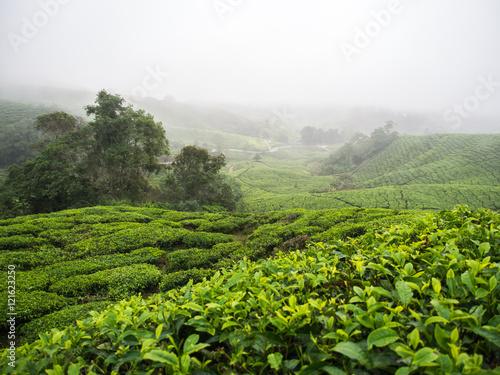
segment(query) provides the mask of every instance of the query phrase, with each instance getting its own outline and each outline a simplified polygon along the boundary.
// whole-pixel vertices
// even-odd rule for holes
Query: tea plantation
[[[500,374],[500,232],[500,215],[493,211],[463,207],[441,212],[351,208],[335,210],[300,210],[246,214],[183,213],[158,209],[120,206],[90,208],[14,218],[0,222],[1,270],[16,264],[16,303],[18,334],[24,343],[18,342],[15,367],[10,367],[6,350],[1,354],[1,373],[34,374],[351,374]],[[2,285],[2,312],[7,311],[6,283]]]
[[[255,260],[268,255],[281,246],[286,248],[303,247],[310,237],[321,241],[357,235],[363,232],[366,225],[374,225],[380,220],[402,220],[410,214],[384,210],[369,210],[355,209],[339,211],[297,211],[260,214],[229,214],[187,213],[150,208],[135,208],[128,206],[96,207],[21,217],[0,221],[0,268],[4,275],[0,290],[3,296],[1,300],[2,328],[7,327],[7,270],[9,265],[16,265],[16,309],[24,340],[37,338],[39,332],[61,322],[61,316],[67,315],[73,322],[81,309],[83,316],[88,312],[87,304],[92,303],[104,308],[107,302],[119,300],[141,292],[148,294],[171,289],[187,283],[191,279],[199,281],[214,274],[216,270],[233,265],[244,257]],[[58,311],[58,320],[47,315]],[[70,321],[63,319],[59,326],[63,326]]]
[[[241,184],[244,195],[239,207],[245,211],[260,211],[289,209],[293,207],[301,207],[310,209],[356,207],[399,209],[451,209],[457,204],[465,204],[472,208],[500,210],[500,134],[473,135],[463,134],[437,134],[425,136],[401,136],[380,152],[365,160],[351,171],[325,176],[317,175],[321,160],[325,160],[329,154],[324,150],[296,147],[292,149],[281,149],[273,153],[265,153],[259,162],[238,159],[231,166],[231,173]],[[229,153],[230,159],[235,157]]]

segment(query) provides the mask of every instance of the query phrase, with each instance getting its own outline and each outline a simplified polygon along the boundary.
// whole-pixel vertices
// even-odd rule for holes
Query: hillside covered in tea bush
[[[367,228],[405,220],[414,214],[410,212],[355,209],[314,211],[300,210],[259,214],[222,214],[181,212],[152,208],[136,208],[128,206],[110,206],[70,210],[52,213],[26,216],[0,221],[0,267],[5,281],[0,285],[3,329],[7,326],[7,269],[10,264],[16,267],[16,307],[23,340],[35,339],[40,332],[57,324],[61,326],[87,314],[90,306],[97,308],[105,307],[108,303],[139,293],[148,294],[165,291],[185,284],[191,279],[198,281],[211,276],[219,269],[230,267],[245,257],[254,260],[274,254],[277,249],[303,248],[308,241],[328,241],[355,237],[365,232]]]
[[[471,135],[467,134],[437,134],[424,136],[400,135],[389,144],[368,155],[361,151],[354,152],[356,145],[345,145],[338,149],[333,148],[329,154],[323,149],[302,148],[280,149],[275,152],[264,154],[259,162],[241,158],[231,166],[231,173],[242,186],[243,196],[240,206],[243,211],[259,211],[287,209],[294,207],[314,209],[354,207],[398,209],[451,209],[458,204],[465,204],[472,208],[500,210],[500,134]]]
[[[56,292],[55,303],[66,304],[74,293],[75,278],[96,277],[103,286],[94,290],[94,296],[135,292],[166,288],[170,255],[197,244],[208,255],[221,246],[226,250],[232,243],[238,250],[218,258],[229,267],[232,258],[238,264],[218,271],[215,258],[205,281],[143,298],[136,296],[105,307],[65,329],[56,329],[40,335],[40,339],[20,347],[14,374],[110,374],[117,373],[140,374],[368,374],[498,374],[500,351],[499,269],[500,251],[500,215],[496,212],[459,207],[453,211],[400,213],[392,211],[355,209],[270,213],[260,217],[264,224],[252,224],[255,216],[223,216],[179,213],[159,210],[118,207],[70,211],[2,221],[4,254],[11,250],[15,254],[47,251],[55,243],[34,230],[34,221],[59,223],[61,231],[81,232],[80,240],[58,245],[58,252],[72,261],[98,265],[99,257],[125,257],[144,256],[152,261],[120,266],[149,280],[143,284],[124,281],[119,284],[107,283],[106,276],[113,277],[114,271],[81,272],[79,268],[59,279],[66,287],[36,291],[25,285],[25,295]],[[18,275],[20,289],[31,278],[26,277],[42,256],[27,258]],[[13,245],[22,232],[30,232],[32,244]],[[1,364],[3,373],[12,372],[4,351]],[[63,269],[57,260],[46,258],[46,264],[54,264],[53,270]],[[144,246],[156,246],[156,250],[139,250]],[[277,250],[282,250],[275,257],[264,259]],[[243,254],[261,260],[240,259]],[[144,236],[147,230],[157,233],[152,237]],[[186,239],[175,238],[181,231]],[[135,231],[143,235],[136,237],[130,235]],[[178,266],[184,258],[176,257]]]

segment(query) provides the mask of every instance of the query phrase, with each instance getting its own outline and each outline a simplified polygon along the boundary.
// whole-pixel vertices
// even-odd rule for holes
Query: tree
[[[309,144],[313,144],[314,140],[314,136],[316,132],[316,130],[315,128],[310,126],[305,126],[301,131],[301,139],[302,143],[309,145]]]
[[[234,209],[237,198],[237,194],[233,188],[220,173],[221,168],[225,165],[225,155],[211,156],[207,150],[192,146],[185,146],[175,158],[170,167],[170,172],[166,181],[165,190],[168,202],[183,206],[187,202],[191,202],[191,206],[196,209],[202,206],[211,205],[220,205],[228,209]]]
[[[261,154],[257,153],[253,156],[252,160],[258,162],[262,160],[262,158]]]
[[[14,215],[18,215],[56,211],[72,207],[80,207],[97,203],[97,193],[92,187],[89,180],[85,176],[85,172],[78,162],[81,157],[81,134],[73,132],[60,137],[52,143],[48,144],[36,158],[30,159],[21,166],[14,165],[9,168],[5,182],[2,188],[1,201],[2,211]]]
[[[28,157],[32,157],[36,154],[30,147],[30,145],[39,140],[39,135],[33,125],[33,120],[25,118],[15,123],[8,124],[0,128],[0,164],[5,168],[15,163],[22,163],[26,161]]]
[[[96,105],[86,107],[88,115],[95,115],[94,120],[87,125],[83,125],[75,117],[61,111],[39,116],[37,120],[37,127],[48,136],[48,140],[40,147],[41,151],[34,159],[30,159],[21,166],[14,166],[10,168],[4,183],[1,187],[0,201],[3,213],[8,215],[47,212],[68,208],[94,204],[103,199],[128,199],[134,201],[142,199],[151,187],[145,175],[160,171],[164,167],[158,162],[158,158],[169,153],[168,142],[161,124],[155,122],[152,116],[141,110],[134,111],[131,106],[124,106],[122,97],[102,91],[97,94]]]
[[[169,145],[161,122],[155,122],[153,116],[141,110],[133,110],[132,106],[124,106],[124,99],[117,95],[112,95],[103,90],[98,93],[95,105],[86,106],[87,115],[94,115],[96,119],[88,124],[93,141],[89,151],[88,160],[88,168],[93,171],[91,182],[101,193],[105,197],[111,199],[124,199],[139,200],[147,193],[148,183],[145,173],[158,173],[163,167],[158,161],[158,157],[169,154]]]
[[[57,139],[59,136],[75,131],[81,125],[78,121],[77,118],[67,113],[60,111],[49,113],[38,116],[36,122],[36,129],[40,131],[45,135],[49,137],[52,141]]]

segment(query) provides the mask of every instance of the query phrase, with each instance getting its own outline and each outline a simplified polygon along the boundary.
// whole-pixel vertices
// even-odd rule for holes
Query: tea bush
[[[18,348],[15,373],[84,373],[109,374],[113,373],[220,374],[387,374],[500,374],[500,339],[500,214],[490,211],[460,207],[452,211],[416,215],[405,223],[376,228],[367,226],[365,234],[344,241],[334,240],[329,244],[313,243],[306,249],[255,262],[242,261],[233,269],[216,272],[210,279],[195,285],[191,282],[179,289],[184,274],[191,271],[190,279],[197,277],[193,270],[164,275],[161,286],[163,290],[174,288],[163,295],[157,294],[146,300],[136,297],[124,300],[74,326],[41,335],[41,339]],[[2,371],[7,372],[7,354],[4,350],[0,360]]]
[[[22,223],[24,224],[15,224],[4,226],[0,226],[0,237],[5,237],[15,235],[29,234],[33,235],[38,233],[39,231],[40,233],[40,228],[34,225],[30,224]]]
[[[181,270],[186,270],[196,268],[212,268],[219,260],[227,258],[229,255],[237,249],[242,247],[241,243],[233,242],[225,244],[218,244],[209,249],[198,249],[196,248],[176,251],[168,253],[165,258],[165,264],[166,262],[165,271],[168,272],[173,272]]]
[[[130,266],[120,267],[97,272],[87,275],[76,275],[56,282],[49,287],[49,291],[70,297],[75,297],[88,294],[92,295],[107,296],[111,299],[120,299],[148,289],[158,284],[162,274],[155,266],[148,264],[134,264]]]
[[[46,245],[42,245],[37,250],[23,251],[0,251],[0,269],[6,270],[8,265],[15,265],[17,270],[27,270],[45,265],[57,263],[71,258],[71,256],[61,249]]]
[[[101,311],[108,307],[113,303],[104,301],[102,302],[94,302],[81,305],[76,305],[67,307],[60,310],[35,319],[23,325],[19,331],[22,343],[27,343],[35,341],[39,338],[39,334],[49,332],[52,328],[62,329],[74,324],[78,320],[82,320],[90,316],[90,311]]]
[[[0,237],[0,250],[7,250],[28,249],[36,246],[40,246],[48,243],[47,239],[39,238],[35,237],[31,235],[14,235],[7,237]]]
[[[17,314],[15,317],[17,324],[27,322],[46,315],[54,311],[59,310],[72,302],[72,300],[56,294],[42,291],[38,291],[24,292],[16,290],[15,301],[15,311]],[[0,312],[0,327],[7,327],[7,319],[12,318],[7,313],[9,310],[7,305],[8,301],[6,292],[2,292],[0,295],[1,299],[0,304],[1,311]]]
[[[182,239],[183,244],[188,247],[198,247],[209,248],[217,244],[222,243],[232,242],[234,239],[232,235],[230,235],[219,233],[195,232],[187,232]]]
[[[195,283],[201,282],[203,279],[208,278],[215,274],[216,271],[212,269],[187,269],[189,270],[184,270],[170,273],[163,276],[159,285],[159,290],[163,292],[168,290],[177,288],[185,285],[191,280]]]

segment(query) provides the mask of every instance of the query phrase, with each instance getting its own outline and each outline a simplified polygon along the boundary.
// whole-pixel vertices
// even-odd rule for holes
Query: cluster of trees
[[[0,168],[5,169],[14,164],[20,164],[26,161],[30,157],[34,157],[37,153],[30,146],[40,140],[40,135],[33,125],[37,116],[54,110],[55,109],[41,106],[37,106],[3,100],[0,100]]]
[[[343,139],[341,135],[337,129],[330,129],[326,130],[320,129],[310,126],[305,126],[301,131],[301,143],[308,145],[331,144],[342,143]]]
[[[136,202],[143,200],[153,188],[147,177],[165,170],[165,166],[158,162],[158,157],[169,154],[169,143],[160,122],[155,122],[153,116],[141,110],[135,110],[119,96],[110,94],[103,90],[98,93],[95,104],[85,107],[87,116],[93,116],[93,120],[87,124],[71,115],[60,111],[42,115],[37,118],[36,127],[42,134],[42,140],[33,145],[39,154],[20,166],[14,165],[9,168],[4,182],[0,190],[0,203],[3,216],[50,212],[68,208],[90,206],[104,201],[121,200]],[[166,203],[179,204],[187,200],[203,205],[215,203],[228,208],[234,207],[234,194],[218,174],[224,163],[224,157],[217,157],[217,163],[210,157],[198,157],[207,154],[205,149],[193,154],[193,147],[187,147],[176,158],[169,173],[162,197]],[[204,195],[195,189],[213,191]],[[218,187],[224,194],[216,195]]]
[[[228,182],[225,177],[219,173],[222,168],[226,163],[224,154],[220,154],[216,156],[211,156],[206,149],[200,148],[193,146],[185,146],[176,157],[168,169],[164,191],[167,197],[168,202],[175,204],[178,209],[185,210],[198,210],[204,206],[214,205],[218,205],[231,210],[236,209],[236,201],[242,196],[238,189],[235,185]]]
[[[372,133],[368,136],[357,131],[350,140],[334,153],[327,158],[322,167],[322,174],[332,174],[346,172],[351,170],[364,161],[370,158],[390,145],[398,136],[398,132],[393,130],[395,123],[389,120],[384,126],[374,129]]]

